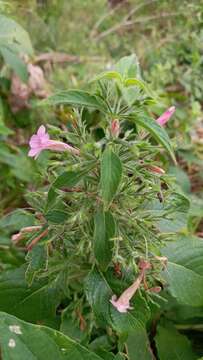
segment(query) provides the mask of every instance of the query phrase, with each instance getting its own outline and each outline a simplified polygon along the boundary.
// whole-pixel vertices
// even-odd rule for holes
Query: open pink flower
[[[175,106],[173,106],[171,107],[160,116],[156,121],[160,126],[164,126],[171,117],[175,111]]]
[[[46,130],[44,126],[42,126],[44,125],[40,126],[37,132],[37,134],[32,135],[32,136],[29,142],[30,148],[30,152],[29,150],[28,156],[33,157],[36,159],[42,151],[47,149],[50,150],[63,152],[64,151],[68,151],[73,153],[77,155],[79,154],[79,150],[63,142],[59,141],[51,140],[49,137],[48,133],[46,133]]]
[[[151,266],[149,262],[143,260],[139,262],[139,267],[141,270],[139,275],[132,285],[125,290],[124,291],[118,299],[117,299],[116,295],[113,295],[110,301],[113,306],[121,313],[126,313],[127,311],[128,310],[133,309],[130,305],[130,301],[132,297],[133,297],[137,290],[140,286],[144,278],[145,272],[146,270],[151,268]]]

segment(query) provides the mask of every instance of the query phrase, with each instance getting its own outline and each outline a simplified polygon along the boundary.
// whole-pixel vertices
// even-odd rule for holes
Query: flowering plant
[[[11,238],[17,252],[26,252],[26,260],[17,274],[18,280],[23,278],[25,292],[30,294],[24,301],[23,313],[20,305],[8,312],[24,320],[51,327],[61,331],[65,336],[42,326],[40,331],[43,335],[40,340],[42,345],[46,334],[54,341],[54,352],[58,351],[58,358],[69,359],[71,353],[73,359],[133,359],[134,346],[138,350],[136,359],[153,359],[154,346],[148,335],[151,331],[149,325],[167,298],[166,286],[168,285],[173,296],[179,299],[180,295],[177,285],[180,281],[176,264],[168,263],[168,250],[163,250],[171,240],[176,239],[178,231],[182,230],[181,223],[172,229],[177,219],[186,215],[189,205],[187,198],[180,192],[171,175],[167,174],[168,166],[167,157],[176,162],[172,144],[163,125],[168,121],[176,109],[171,107],[160,116],[160,107],[164,108],[150,88],[141,78],[137,58],[134,55],[121,59],[111,71],[105,72],[95,78],[92,83],[92,92],[76,90],[62,91],[42,101],[39,106],[63,106],[67,114],[67,126],[54,127],[41,125],[29,142],[30,148],[28,155],[35,158],[39,164],[42,186],[29,192],[26,198],[30,208],[24,212],[22,218],[28,221]],[[21,326],[23,332],[27,325],[19,320],[15,320],[15,325]],[[11,347],[15,347],[15,340],[12,336]],[[12,315],[8,321],[13,322]],[[4,311],[8,311],[5,304]]]

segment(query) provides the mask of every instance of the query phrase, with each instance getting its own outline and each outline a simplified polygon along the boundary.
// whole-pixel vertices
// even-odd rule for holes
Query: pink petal
[[[38,136],[36,135],[32,135],[32,137],[30,139],[29,144],[31,148],[36,148],[40,146],[40,140]]]
[[[126,313],[127,311],[128,310],[133,309],[130,305],[128,301],[125,303],[120,302],[119,299],[117,301],[116,295],[113,295],[110,301],[113,306],[121,313]]]
[[[49,137],[48,133],[43,134],[45,135],[40,136],[40,140],[42,144],[45,144],[49,141]]]
[[[38,130],[37,133],[37,135],[41,137],[42,136],[46,133],[46,129],[44,125],[41,125]]]
[[[28,153],[28,156],[31,157],[35,157],[35,159],[37,155],[38,156],[42,150],[41,148],[33,148],[35,149],[31,149]]]
[[[71,146],[65,143],[58,141],[53,140],[49,140],[48,142],[47,140],[46,148],[51,150],[58,151],[68,151],[72,152],[76,154],[79,154],[79,150],[74,148]],[[44,144],[43,145],[44,147]]]

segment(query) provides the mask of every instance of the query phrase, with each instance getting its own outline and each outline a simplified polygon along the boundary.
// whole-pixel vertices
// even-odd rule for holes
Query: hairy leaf
[[[122,174],[122,164],[119,158],[110,148],[106,148],[103,154],[101,162],[101,187],[102,197],[106,205],[107,204],[108,205],[112,200],[115,195],[121,180]]]
[[[176,163],[176,161],[173,149],[171,145],[170,140],[167,133],[164,128],[159,125],[155,120],[145,115],[139,114],[135,114],[130,116],[130,118],[136,122],[139,125],[149,131],[150,134],[155,138],[157,142],[163,145],[164,147],[168,152],[175,163]]]
[[[69,105],[75,107],[84,107],[96,109],[102,112],[103,113],[108,113],[109,111],[107,106],[103,100],[99,97],[95,95],[91,95],[90,93],[84,91],[78,90],[65,90],[49,97],[45,100],[41,101],[39,104],[40,106],[47,105],[54,106],[62,104],[67,105]]]
[[[103,212],[102,210],[97,212],[94,219],[95,228],[94,233],[94,251],[95,257],[98,263],[100,268],[104,271],[105,271],[111,261],[112,255],[113,242],[111,240],[115,233],[115,224],[114,219],[111,213],[109,212]]]

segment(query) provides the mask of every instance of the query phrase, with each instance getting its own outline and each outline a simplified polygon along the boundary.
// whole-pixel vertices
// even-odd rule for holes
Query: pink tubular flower
[[[79,154],[79,150],[74,148],[71,146],[67,144],[60,141],[51,140],[49,137],[48,133],[46,133],[46,130],[44,126],[42,126],[44,125],[40,126],[37,132],[37,134],[32,135],[32,136],[29,142],[30,148],[30,152],[29,150],[28,156],[33,157],[36,159],[42,151],[47,149],[50,150],[63,152],[64,151],[68,151],[73,153],[77,155]]]
[[[175,106],[173,106],[171,107],[164,112],[156,121],[160,126],[164,126],[168,121],[171,117],[175,111]]]
[[[133,297],[137,290],[140,286],[142,281],[143,281],[145,273],[146,270],[151,268],[151,266],[149,262],[144,261],[140,261],[139,266],[139,267],[141,270],[139,275],[133,284],[123,292],[119,298],[117,299],[116,295],[113,295],[110,301],[113,306],[121,313],[126,313],[127,311],[128,310],[133,309],[130,305],[130,301],[132,297]]]

